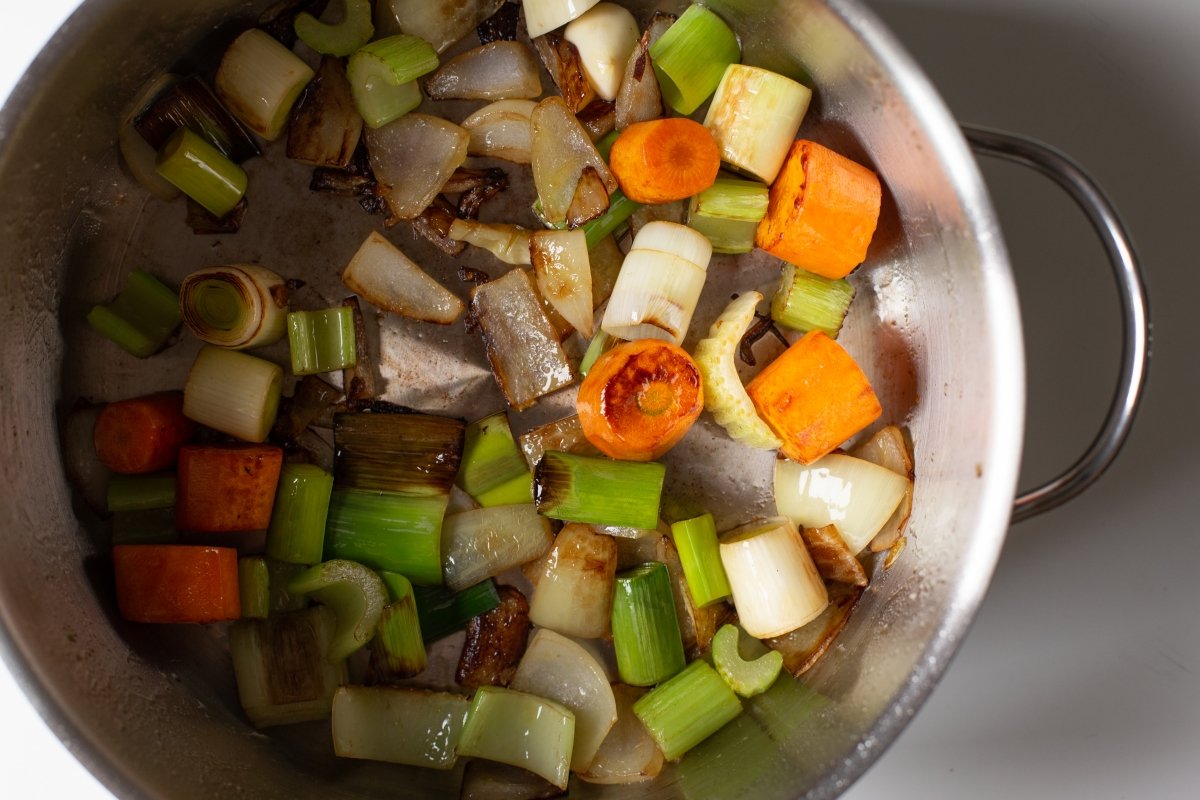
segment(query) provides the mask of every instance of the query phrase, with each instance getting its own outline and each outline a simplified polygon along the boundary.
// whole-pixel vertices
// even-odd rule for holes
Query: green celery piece
[[[301,376],[341,370],[357,364],[356,336],[353,309],[347,305],[314,311],[298,311],[287,314],[287,325],[293,375]]]
[[[614,233],[624,225],[633,214],[642,205],[630,199],[618,188],[610,196],[608,209],[600,216],[584,224],[583,228],[589,250],[594,247],[604,238]]]
[[[674,601],[670,576],[665,564],[656,561],[643,564],[616,575],[611,616],[613,644],[621,681],[634,686],[651,686],[669,678],[684,668],[686,661]]]
[[[697,660],[669,680],[647,693],[634,704],[634,713],[641,720],[668,760],[676,760],[739,715],[742,710],[742,703],[718,673],[703,660]]]
[[[715,668],[737,694],[743,697],[750,697],[761,694],[771,687],[780,674],[783,664],[783,656],[779,651],[771,650],[749,661],[743,659],[739,652],[740,629],[732,624],[724,624],[712,640],[712,655]]]
[[[374,635],[388,598],[387,589],[377,574],[364,565],[344,559],[334,559],[309,568],[292,579],[287,586],[290,592],[309,595],[332,610],[338,622],[330,646],[329,657],[332,661],[344,659],[365,645]]]
[[[344,12],[342,22],[335,24],[323,23],[306,11],[296,15],[294,22],[294,30],[298,38],[316,52],[341,57],[349,56],[371,40],[375,30],[372,21],[372,6],[370,0],[344,0]]]
[[[620,343],[622,341],[602,330],[598,330],[590,342],[579,367],[580,376],[585,377],[600,356]]]
[[[125,288],[109,306],[96,305],[88,315],[88,321],[94,329],[136,357],[146,358],[159,351],[181,322],[178,294],[145,271],[135,270],[126,278]]]
[[[731,590],[720,555],[717,533],[712,515],[706,513],[697,517],[673,523],[671,527],[673,540],[677,548],[688,588],[697,607],[703,607],[730,596]]]
[[[238,576],[241,605],[241,615],[243,619],[265,619],[269,616],[270,606],[270,574],[265,558],[257,555],[238,559]]]
[[[845,279],[832,280],[809,272],[786,263],[784,267],[780,289],[772,299],[771,310],[772,319],[781,325],[804,332],[819,330],[836,339],[857,290]]]
[[[438,57],[432,46],[418,37],[409,35],[397,35],[372,42],[356,51],[348,61],[347,74],[355,104],[365,123],[372,128],[378,128],[417,108],[423,99],[416,79],[438,67]]]
[[[703,234],[711,241],[714,253],[737,254],[750,252],[755,247],[755,237],[759,223],[768,212],[769,192],[767,185],[754,181],[732,178],[718,178],[711,187],[692,197],[689,201],[687,218],[689,226]]]
[[[336,489],[332,492],[325,537],[325,557],[357,561],[373,568],[401,573],[414,583],[424,585],[438,585],[442,584],[441,541],[442,522],[449,496],[410,497],[391,493]]]
[[[428,661],[411,584],[409,584],[407,594],[384,607],[375,637],[372,641],[372,665],[376,672],[385,674],[389,678],[407,678],[418,674],[426,668]]]
[[[110,512],[119,512],[169,508],[175,505],[176,478],[174,473],[158,473],[146,475],[114,475],[110,478],[107,490],[107,507]]]
[[[187,128],[179,128],[169,139],[159,152],[156,167],[157,173],[218,218],[223,218],[242,200],[248,184],[247,174],[209,142]]]
[[[311,464],[287,463],[282,467],[266,543],[266,554],[279,561],[309,565],[322,561],[327,520],[333,484],[333,476],[319,467]]]

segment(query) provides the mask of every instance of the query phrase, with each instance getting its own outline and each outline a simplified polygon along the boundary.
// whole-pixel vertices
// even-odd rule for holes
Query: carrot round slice
[[[653,461],[671,448],[686,434],[701,412],[704,400],[700,370],[683,348],[663,340],[643,339],[622,344],[601,356],[592,367],[580,388],[577,406],[581,427],[588,440],[602,452],[613,458],[638,461]]]
[[[710,131],[701,124],[687,118],[664,118],[634,124],[625,129],[613,144],[610,156],[610,167],[624,194],[633,201],[646,204],[660,204],[690,197],[710,187],[715,182],[720,164],[720,152]]]

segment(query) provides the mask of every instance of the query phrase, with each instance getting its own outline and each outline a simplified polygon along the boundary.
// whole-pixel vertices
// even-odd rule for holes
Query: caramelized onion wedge
[[[462,301],[442,286],[377,231],[372,231],[342,272],[342,281],[354,292],[379,308],[414,319],[441,324],[452,324],[465,309]]]
[[[804,626],[784,635],[765,640],[765,644],[783,654],[785,668],[797,678],[811,668],[827,650],[845,626],[854,607],[863,593],[863,588],[844,583],[835,582],[828,585],[829,603],[821,614]]]
[[[498,586],[500,602],[495,608],[469,621],[463,650],[456,671],[455,681],[460,685],[468,689],[486,685],[507,686],[512,679],[526,649],[527,639],[531,624],[529,618],[529,605],[524,595],[513,586]]]
[[[534,563],[529,579],[536,586],[531,601],[530,618],[536,625],[565,635],[591,639],[610,636],[611,609],[618,554],[617,541],[612,537],[595,532],[591,526],[579,523],[569,523],[558,533],[549,552],[539,561]]]
[[[534,46],[541,60],[570,110],[577,113],[590,104],[596,97],[595,91],[585,75],[577,47],[558,33],[550,33],[533,39]]]
[[[583,169],[573,197],[567,211],[566,221],[569,229],[577,228],[598,217],[608,210],[610,203],[609,192],[597,170],[591,165],[587,165]]]
[[[526,45],[515,41],[496,41],[464,52],[439,67],[425,82],[426,93],[434,100],[494,100],[520,98],[527,99],[538,97],[542,92],[537,63]]]
[[[870,439],[852,452],[854,456],[866,460],[909,478],[910,483],[896,510],[868,545],[871,552],[881,552],[893,549],[901,537],[911,515],[913,499],[913,462],[907,448],[903,432],[897,426],[887,426],[879,431]],[[890,560],[884,566],[890,566]]]
[[[587,770],[578,774],[579,778],[589,783],[604,784],[619,784],[640,782],[656,778],[665,762],[662,753],[645,727],[633,712],[633,704],[648,690],[623,684],[616,684],[612,686],[617,710],[617,720],[604,740]]]
[[[378,129],[366,128],[365,137],[372,170],[378,183],[378,190],[385,199],[392,216],[401,219],[414,219],[428,207],[457,168],[463,164],[467,156],[469,134],[462,128],[438,117],[417,113],[410,113]]]
[[[531,100],[521,99],[508,99],[494,102],[470,115],[462,123],[462,127],[468,131],[470,138],[468,149],[469,155],[499,158],[520,164],[529,164],[531,159],[531,115],[537,104]]]
[[[604,160],[600,155],[583,125],[578,120],[561,97],[550,97],[540,102],[531,114],[532,132],[531,159],[535,184],[546,218],[553,223],[566,222],[569,210],[575,198],[585,168],[592,167],[610,195],[617,187],[616,181]]]
[[[481,223],[473,220],[455,219],[449,229],[449,237],[487,250],[505,263],[517,265],[530,265],[530,242],[531,232],[514,225],[491,223]]]
[[[834,524],[821,527],[800,529],[801,536],[821,576],[827,580],[847,583],[857,586],[867,586],[868,578],[862,565],[848,548]]]
[[[540,293],[568,322],[586,338],[591,338],[594,331],[591,270],[585,233],[581,230],[557,231],[558,230],[535,231],[530,238],[530,255]]]
[[[358,145],[362,133],[363,121],[356,108],[341,59],[330,56],[324,56],[313,80],[299,103],[289,126],[287,146],[287,157],[310,165],[343,168],[348,166]]]
[[[505,0],[456,0],[452,2],[432,2],[428,0],[377,0],[375,18],[376,36],[380,38],[401,33],[416,35],[429,42],[439,54],[470,33],[473,29],[500,9]]]
[[[660,117],[665,113],[657,77],[652,67],[649,48],[674,20],[670,15],[656,13],[654,18],[629,57],[620,87],[615,98],[616,128],[622,130],[635,123]]]

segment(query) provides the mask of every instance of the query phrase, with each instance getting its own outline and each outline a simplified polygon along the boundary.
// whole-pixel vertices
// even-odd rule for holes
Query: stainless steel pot
[[[0,114],[0,236],[6,256],[0,286],[10,338],[0,350],[0,418],[8,456],[1,461],[0,649],[39,709],[75,754],[119,796],[157,798],[422,796],[438,789],[425,774],[386,766],[337,763],[312,728],[268,737],[255,733],[242,718],[218,632],[126,626],[115,615],[102,546],[64,481],[57,421],[77,397],[105,400],[179,384],[194,351],[183,343],[148,367],[99,342],[79,323],[90,304],[114,295],[129,267],[148,265],[175,277],[230,254],[315,269],[322,260],[335,264],[374,222],[345,209],[314,211],[292,190],[298,171],[263,167],[251,210],[270,219],[303,208],[310,224],[213,244],[182,229],[179,208],[151,205],[116,165],[114,119],[145,79],[226,39],[226,21],[251,18],[261,2],[88,0],[51,41]],[[1131,423],[1144,378],[1148,343],[1145,299],[1132,250],[1102,195],[1070,161],[1046,148],[983,131],[967,132],[977,148],[1031,165],[1054,177],[1079,200],[1105,241],[1122,290],[1126,332],[1125,364],[1109,418],[1089,451],[1057,480],[1020,498],[1012,514],[1021,444],[1024,396],[1022,342],[1012,281],[997,224],[967,142],[930,85],[875,17],[849,0],[710,0],[744,35],[747,60],[788,72],[807,71],[818,92],[804,132],[879,170],[887,187],[883,219],[867,264],[855,275],[861,293],[845,339],[880,388],[889,418],[907,424],[914,442],[918,478],[909,547],[891,571],[877,575],[836,646],[805,680],[832,701],[818,713],[794,720],[760,759],[754,791],[758,797],[835,797],[871,764],[902,729],[945,671],[985,591],[1009,522],[1053,506],[1081,491],[1113,459]],[[457,382],[414,389],[418,399],[465,414],[488,376],[449,371]],[[727,519],[759,509],[765,497],[759,480],[689,487],[719,501]],[[705,293],[709,314],[740,280],[761,280],[771,265],[752,262]],[[669,774],[652,786],[586,792],[608,796],[678,797],[677,775]],[[435,364],[462,352],[424,339],[407,357]],[[388,322],[379,335],[392,343],[418,331]],[[395,387],[406,386],[402,358],[385,366]]]

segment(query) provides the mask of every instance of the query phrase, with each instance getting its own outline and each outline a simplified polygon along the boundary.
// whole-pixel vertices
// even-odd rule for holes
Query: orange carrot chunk
[[[834,280],[844,277],[865,260],[868,247],[877,225],[881,201],[881,184],[874,172],[812,141],[798,140],[792,146],[781,170],[770,188],[768,211],[756,232],[756,246],[803,269]]]
[[[746,386],[746,390],[760,416],[783,442],[782,453],[789,458],[807,464],[817,460],[872,423],[881,415],[882,408],[863,371],[842,346],[822,332],[812,331],[796,342],[770,364]]]
[[[189,445],[181,449],[178,462],[176,497],[176,526],[181,531],[208,532],[262,531],[269,527],[283,456],[282,449],[269,445],[241,444],[217,445]]]
[[[580,387],[576,405],[581,427],[587,439],[602,452],[615,459],[647,461],[656,459],[676,444],[692,426],[703,408],[703,390],[698,367],[683,349],[672,343],[652,338],[622,343],[597,359]]]
[[[158,623],[200,623],[238,619],[241,613],[237,567],[237,552],[235,548],[179,545],[117,545],[112,550],[118,606],[122,618],[135,622]]]
[[[180,448],[190,440],[195,430],[195,423],[182,414],[183,392],[169,391],[108,403],[97,417],[93,432],[94,445],[98,458],[108,469],[121,474],[142,474],[171,468],[175,465]]]
[[[625,129],[613,144],[610,155],[610,167],[623,193],[633,201],[646,204],[660,204],[690,197],[712,186],[716,179],[720,163],[720,152],[710,131],[701,124],[686,118],[662,118],[634,124]]]

